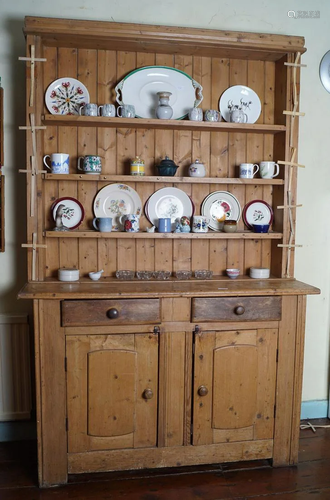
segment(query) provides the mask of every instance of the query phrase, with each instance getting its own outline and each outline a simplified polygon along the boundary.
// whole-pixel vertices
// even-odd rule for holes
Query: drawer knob
[[[236,308],[235,306],[234,313],[237,315],[243,315],[245,311],[245,308],[242,306],[237,306]]]
[[[119,317],[119,312],[116,308],[112,308],[108,310],[107,313],[108,318],[113,319],[115,319]]]
[[[149,400],[147,399],[152,399],[153,397],[153,393],[152,389],[148,388],[146,389],[145,389],[142,395],[144,399]]]
[[[206,396],[208,394],[208,390],[206,386],[201,385],[198,389],[198,395],[204,397],[202,396]]]

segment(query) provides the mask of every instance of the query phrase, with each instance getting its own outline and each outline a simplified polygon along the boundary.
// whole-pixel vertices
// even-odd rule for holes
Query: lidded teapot
[[[206,173],[204,164],[198,159],[196,159],[194,163],[192,163],[189,167],[189,176],[194,177],[204,177]]]
[[[159,165],[157,165],[157,168],[160,176],[174,176],[178,168],[178,167],[166,154],[165,159],[161,160]]]

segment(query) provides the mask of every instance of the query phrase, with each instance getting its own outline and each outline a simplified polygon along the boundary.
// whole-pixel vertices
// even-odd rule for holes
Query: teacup
[[[125,233],[126,232],[138,232],[139,230],[139,222],[140,216],[136,214],[124,214],[126,215],[121,215],[119,218],[120,223],[123,224]]]
[[[171,222],[171,218],[159,218],[158,221],[158,232],[165,233],[171,232],[172,228]]]
[[[203,121],[203,112],[201,108],[191,108],[188,113],[189,120],[194,121]]]
[[[230,122],[237,123],[246,123],[248,122],[248,118],[247,114],[244,113],[243,110],[236,109],[232,109],[229,114],[230,120]]]
[[[242,178],[247,178],[245,179],[253,178],[259,170],[259,165],[250,163],[241,163],[239,169],[239,177]]]
[[[43,158],[43,162],[46,167],[47,168],[54,174],[68,174],[69,172],[69,154],[63,153],[54,153],[50,155],[45,155]],[[50,167],[48,164],[46,160],[48,157],[50,160]]]
[[[114,117],[116,116],[116,112],[115,105],[111,104],[106,104],[98,106],[98,113],[100,116],[109,117]]]
[[[126,104],[122,104],[124,105],[118,106],[117,111],[117,115],[118,117],[129,118],[134,118],[135,116],[135,109],[134,105]]]
[[[97,104],[91,103],[87,103],[79,107],[79,115],[92,116],[97,116],[98,112],[98,108]]]
[[[261,178],[268,179],[270,179],[276,177],[279,173],[279,165],[276,163],[272,161],[263,161],[261,162],[260,163],[260,174]],[[276,171],[275,173],[275,169],[276,167]]]
[[[93,219],[93,226],[97,231],[104,232],[111,232],[112,228],[112,218],[108,217],[98,217]]]
[[[195,215],[197,216],[193,216],[192,225],[192,232],[197,233],[204,233],[208,232],[208,226],[209,220],[207,217],[199,215]]]
[[[204,117],[205,121],[214,122],[220,122],[221,120],[221,115],[219,111],[212,109],[207,109],[204,114]]]
[[[78,157],[77,164],[77,169],[82,171],[86,174],[94,174],[101,173],[102,168],[101,157],[93,155],[88,155],[84,156]],[[81,167],[81,160],[83,160],[83,164]]]

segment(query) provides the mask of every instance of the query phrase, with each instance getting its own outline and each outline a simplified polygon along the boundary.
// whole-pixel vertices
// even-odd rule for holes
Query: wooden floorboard
[[[9,443],[0,443],[0,500],[7,500],[130,500],[257,500],[330,500],[330,428],[321,428],[314,433],[311,429],[301,431],[300,438],[299,463],[297,467],[272,468],[269,462],[265,460],[224,464],[214,464],[201,466],[106,473],[71,475],[67,486],[39,490],[37,486],[37,463],[36,442],[28,441]],[[311,421],[316,424],[329,425],[329,419]]]

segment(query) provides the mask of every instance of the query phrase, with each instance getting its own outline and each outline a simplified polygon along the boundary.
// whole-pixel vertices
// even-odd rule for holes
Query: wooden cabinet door
[[[276,369],[277,329],[259,329],[255,330],[247,330],[218,332],[210,331],[195,335],[193,410],[193,444],[197,445],[248,440],[273,439]]]
[[[78,452],[96,450],[151,447],[156,445],[157,433],[158,366],[158,335],[147,334],[99,335],[86,335],[68,336],[66,343],[67,371],[68,452]]]

